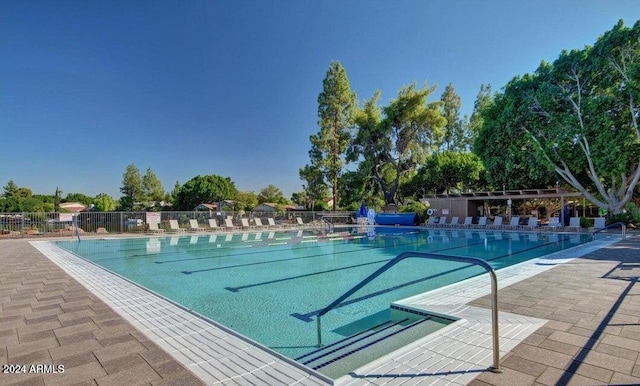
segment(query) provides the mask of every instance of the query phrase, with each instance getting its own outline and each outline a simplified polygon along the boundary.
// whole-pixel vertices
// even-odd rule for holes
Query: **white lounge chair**
[[[455,227],[459,225],[459,217],[457,216],[453,216],[449,224],[446,225],[450,227]]]
[[[188,230],[191,231],[203,231],[206,229],[204,228],[199,226],[197,219],[190,219],[189,222],[189,226]]]
[[[251,229],[255,227],[249,224],[249,220],[246,218],[241,218],[241,223],[242,229]]]
[[[295,225],[299,227],[307,227],[311,225],[307,223],[304,223],[301,217],[296,217],[296,223]]]
[[[260,218],[256,217],[255,219],[254,217],[255,228],[260,229],[261,229],[265,226],[262,223]]]
[[[511,219],[509,226],[512,229],[517,228],[519,227],[520,217],[518,216],[513,216]]]
[[[568,228],[575,228],[576,231],[580,231],[581,227],[580,222],[580,217],[572,217],[571,216],[570,221]]]
[[[534,216],[530,217],[529,218],[526,227],[528,229],[534,229],[538,227],[538,218]]]
[[[549,219],[548,226],[547,224],[548,229],[555,229],[561,227],[561,225],[558,217],[553,217]]]
[[[449,216],[441,216],[439,219],[439,220],[435,225],[442,227],[446,225],[447,223],[447,217]]]
[[[169,220],[170,226],[170,231],[173,232],[185,232],[185,229],[180,227],[178,221],[176,220]]]
[[[226,230],[230,230],[239,229],[240,227],[234,225],[232,221],[231,217],[227,217],[225,220],[225,226]]]
[[[594,219],[594,226],[592,227],[592,231],[595,231],[603,229],[606,227],[606,222],[604,217],[598,217]]]
[[[503,219],[503,217],[501,216],[497,216],[496,218],[495,216],[493,223],[489,226],[493,228],[498,228],[502,227]]]
[[[268,223],[268,227],[271,228],[282,228],[282,225],[276,224],[274,219],[270,217],[267,219]]]
[[[464,227],[467,228],[471,227],[473,224],[473,217],[466,217],[463,224]]]
[[[486,217],[480,217],[478,221],[477,227],[485,227],[487,226],[487,222],[488,218]]]
[[[430,216],[428,220],[425,225],[429,225],[432,226],[436,224],[436,220],[439,218],[435,216]]]
[[[165,230],[164,229],[160,229],[157,222],[152,222],[148,223],[149,230],[150,232],[159,233],[165,232]]]
[[[209,228],[212,230],[219,230],[220,228],[217,223],[217,220],[215,219],[210,219],[208,220],[209,224]]]

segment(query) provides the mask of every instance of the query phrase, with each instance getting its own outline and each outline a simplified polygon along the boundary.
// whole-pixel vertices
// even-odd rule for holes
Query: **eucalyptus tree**
[[[323,81],[323,89],[318,98],[318,123],[320,130],[318,134],[310,137],[313,151],[317,153],[316,157],[312,157],[312,168],[321,172],[324,180],[331,189],[333,198],[333,210],[337,210],[338,196],[338,179],[344,167],[343,157],[350,140],[349,130],[353,123],[353,115],[357,105],[355,93],[351,89],[345,69],[336,61],[331,63]]]
[[[356,120],[358,132],[349,150],[349,159],[354,160],[360,157],[368,162],[370,177],[378,183],[386,204],[397,203],[397,193],[399,185],[404,176],[412,171],[440,146],[446,120],[441,114],[440,102],[427,103],[427,98],[436,87],[417,89],[414,84],[400,89],[397,97],[381,110],[377,104],[380,96],[378,92],[367,102],[359,113]]]
[[[510,131],[512,136],[524,136],[527,141],[518,141],[533,150],[535,161],[540,162],[553,171],[598,207],[619,213],[629,201],[640,178],[640,130],[638,126],[640,115],[640,21],[628,29],[621,20],[614,28],[600,37],[592,47],[588,46],[581,50],[563,51],[553,63],[543,62],[534,74],[514,78],[505,88],[503,95],[496,99],[495,114],[498,109],[497,119],[489,123],[495,131]]]

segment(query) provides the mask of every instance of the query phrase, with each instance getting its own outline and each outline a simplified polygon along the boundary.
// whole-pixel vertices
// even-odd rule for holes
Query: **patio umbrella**
[[[360,209],[359,209],[357,217],[367,217],[367,208],[364,202],[361,205]]]

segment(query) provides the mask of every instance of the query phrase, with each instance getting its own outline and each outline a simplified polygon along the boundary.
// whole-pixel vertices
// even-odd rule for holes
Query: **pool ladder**
[[[334,224],[328,221],[326,218],[322,217],[321,217],[320,221],[324,224],[323,229],[326,229],[328,233],[333,233],[334,229]]]
[[[497,277],[493,268],[484,260],[477,258],[462,256],[443,255],[428,253],[408,251],[400,254],[381,267],[320,311],[318,313],[316,318],[317,322],[317,333],[318,347],[322,347],[321,322],[321,317],[328,312],[340,304],[346,299],[396,264],[405,259],[412,257],[461,262],[482,266],[489,274],[491,279],[492,329],[493,351],[493,366],[489,367],[489,370],[496,373],[501,373],[500,365],[499,348],[498,304],[497,295]]]

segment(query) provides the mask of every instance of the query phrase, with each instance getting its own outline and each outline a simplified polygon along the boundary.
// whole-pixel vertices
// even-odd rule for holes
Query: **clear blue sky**
[[[297,171],[308,162],[309,136],[317,132],[317,98],[330,61],[341,61],[361,102],[380,88],[385,105],[402,86],[413,83],[439,86],[429,100],[438,100],[447,84],[452,82],[463,103],[463,113],[470,113],[481,84],[490,84],[499,91],[512,77],[534,71],[542,60],[555,60],[562,49],[581,48],[590,44],[622,18],[628,26],[640,19],[640,0],[595,1],[591,0],[481,1],[444,0],[364,1],[254,1],[93,1],[0,1],[0,185],[13,179],[18,186],[31,188],[36,194],[53,194],[57,186],[66,194],[76,192],[93,196],[104,191],[118,200],[125,166],[134,163],[143,173],[151,167],[168,191],[197,175],[215,174],[232,178],[238,189],[258,191],[272,183],[288,196],[302,188]]]

